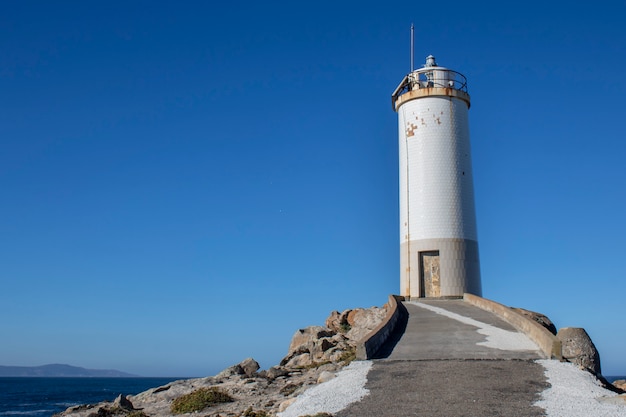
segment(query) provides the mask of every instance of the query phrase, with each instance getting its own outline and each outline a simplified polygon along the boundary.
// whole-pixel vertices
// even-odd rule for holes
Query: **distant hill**
[[[49,364],[47,365],[30,367],[18,366],[0,366],[0,377],[136,377],[137,375],[127,373],[115,370],[96,370],[62,364]]]

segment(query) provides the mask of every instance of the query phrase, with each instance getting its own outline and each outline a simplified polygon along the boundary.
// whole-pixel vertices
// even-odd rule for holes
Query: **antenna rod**
[[[410,52],[411,68],[411,72],[413,72],[414,68],[414,26],[412,22],[411,27],[411,41]]]

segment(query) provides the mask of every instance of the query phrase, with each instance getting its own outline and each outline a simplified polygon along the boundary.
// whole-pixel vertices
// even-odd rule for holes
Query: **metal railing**
[[[467,93],[467,80],[465,76],[458,72],[441,67],[425,67],[409,73],[405,76],[392,95],[392,104],[395,110],[395,103],[398,97],[410,91],[425,88],[450,88]]]

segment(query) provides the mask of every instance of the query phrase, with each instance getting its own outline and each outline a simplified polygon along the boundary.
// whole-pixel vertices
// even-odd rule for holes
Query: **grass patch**
[[[345,350],[339,358],[340,359],[338,360],[343,362],[347,365],[351,363],[352,361],[356,359],[356,348],[351,348],[353,349]]]
[[[231,402],[235,401],[230,395],[220,390],[216,387],[212,387],[208,388],[201,388],[190,393],[177,398],[172,403],[170,409],[173,414],[180,414],[200,411],[210,406],[221,403]]]
[[[243,417],[270,417],[270,416],[267,412],[262,410],[260,411],[253,411],[252,407],[250,407],[240,416]]]

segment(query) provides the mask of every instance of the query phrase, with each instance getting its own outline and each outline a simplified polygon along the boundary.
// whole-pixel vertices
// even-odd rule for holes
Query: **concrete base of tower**
[[[414,240],[401,244],[400,251],[401,277],[400,281],[401,285],[400,291],[401,295],[410,299],[417,298],[441,298],[462,297],[464,293],[469,293],[482,296],[478,247],[477,241],[462,239],[424,239],[422,240]]]

